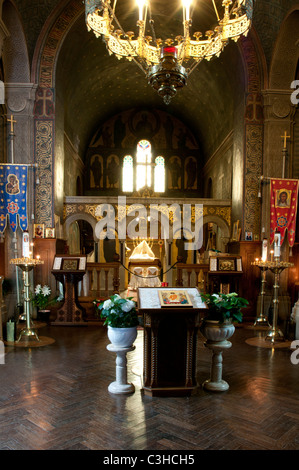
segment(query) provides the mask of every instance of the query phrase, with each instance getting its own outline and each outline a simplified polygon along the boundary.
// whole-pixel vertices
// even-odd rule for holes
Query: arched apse
[[[5,82],[8,83],[30,83],[30,72],[29,59],[25,35],[19,15],[12,2],[8,1],[4,1],[2,9],[2,18],[5,25],[9,32],[9,36],[5,39],[3,47],[3,56],[2,54]]]
[[[69,234],[69,228],[72,223],[79,220],[83,220],[89,223],[93,229],[94,239],[95,243],[98,240],[95,234],[95,228],[97,221],[95,218],[88,214],[74,214],[67,217],[64,224],[64,231],[66,239],[68,238]]]
[[[221,218],[217,216],[212,215],[208,215],[203,217],[203,226],[207,224],[212,223],[218,226],[221,230],[221,237],[220,244],[221,244],[219,248],[221,252],[226,252],[226,246],[229,241],[230,237],[230,228],[224,219]]]
[[[270,88],[276,90],[290,90],[290,84],[295,79],[299,56],[298,37],[299,11],[299,7],[295,7],[286,17],[281,26],[276,42],[272,58],[270,69],[270,78],[269,80]]]

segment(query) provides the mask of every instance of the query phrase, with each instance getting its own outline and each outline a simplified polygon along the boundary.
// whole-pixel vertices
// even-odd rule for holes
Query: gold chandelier
[[[112,5],[110,0],[85,0],[85,17],[87,28],[95,33],[96,37],[102,36],[109,54],[114,54],[119,59],[123,57],[138,64],[146,75],[149,83],[163,99],[166,104],[170,103],[172,97],[176,94],[177,90],[185,86],[188,78],[197,65],[204,59],[209,60],[214,56],[218,57],[230,39],[237,41],[241,35],[247,35],[251,25],[254,0],[222,0],[221,5],[216,5],[216,0],[204,0],[211,3],[215,14],[215,20],[217,24],[213,29],[206,31],[204,35],[199,31],[194,32],[191,40],[190,31],[192,25],[191,12],[191,0],[183,0],[183,35],[165,39],[156,38],[149,0],[137,0],[139,11],[139,17],[137,24],[139,29],[138,37],[134,39],[135,34],[131,31],[125,32],[115,14],[117,0]],[[146,34],[150,31],[152,36]]]

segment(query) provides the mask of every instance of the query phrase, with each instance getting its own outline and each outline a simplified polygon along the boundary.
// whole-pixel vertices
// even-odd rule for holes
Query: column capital
[[[26,115],[33,115],[33,108],[37,86],[36,84],[30,83],[5,83],[5,90],[7,109],[8,113],[16,114],[18,113]]]
[[[286,119],[292,119],[294,115],[296,108],[291,101],[291,95],[294,90],[267,90],[262,92],[263,96],[264,104],[264,114],[265,120],[273,120],[271,121]]]

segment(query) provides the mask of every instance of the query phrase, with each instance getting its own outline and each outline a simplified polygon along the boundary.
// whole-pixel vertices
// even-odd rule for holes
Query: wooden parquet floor
[[[109,344],[104,327],[94,325],[86,327],[68,327],[46,326],[39,331],[42,336],[55,338],[55,343],[37,349],[6,347],[5,364],[0,365],[1,390],[0,405],[0,450],[154,450],[158,451],[185,450],[299,450],[299,365],[293,365],[290,359],[292,351],[288,349],[274,350],[250,346],[244,341],[257,333],[249,329],[237,328],[232,340],[232,348],[223,353],[223,378],[230,384],[230,390],[221,393],[207,392],[200,386],[192,397],[166,398],[144,396],[141,390],[141,379],[143,347],[143,331],[139,330],[135,351],[128,353],[128,380],[135,384],[135,393],[129,396],[113,395],[107,391],[108,384],[115,380],[115,355],[105,348]],[[203,338],[199,333],[198,358],[198,383],[202,384],[210,376],[211,351],[205,348]]]

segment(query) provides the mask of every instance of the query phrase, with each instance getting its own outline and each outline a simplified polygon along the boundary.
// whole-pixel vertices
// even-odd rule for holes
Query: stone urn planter
[[[211,370],[210,378],[203,383],[204,388],[211,391],[225,391],[229,389],[228,383],[222,379],[222,354],[225,349],[229,349],[232,345],[228,339],[231,338],[235,331],[235,326],[229,321],[221,322],[209,320],[204,320],[200,330],[206,339],[205,346],[213,351]]]
[[[235,331],[235,327],[231,321],[229,320],[219,324],[219,321],[211,320],[204,320],[200,330],[209,343],[210,342],[214,343],[226,341],[231,338]]]
[[[137,326],[133,327],[125,328],[119,328],[113,327],[108,325],[107,332],[108,337],[111,343],[114,347],[121,348],[130,348],[133,344],[136,339],[137,335]]]

